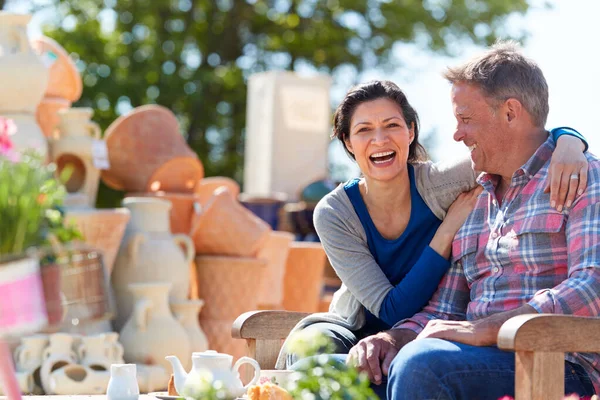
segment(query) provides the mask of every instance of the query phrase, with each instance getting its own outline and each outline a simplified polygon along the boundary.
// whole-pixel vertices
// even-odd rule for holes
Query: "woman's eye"
[[[396,123],[392,123],[387,125],[388,128],[392,128],[399,127],[399,124]]]

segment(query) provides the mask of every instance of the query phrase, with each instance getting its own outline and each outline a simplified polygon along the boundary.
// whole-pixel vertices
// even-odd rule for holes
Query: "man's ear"
[[[524,109],[520,101],[513,98],[509,98],[505,103],[503,109],[503,114],[505,115],[507,123],[510,123],[517,119],[521,117]]]

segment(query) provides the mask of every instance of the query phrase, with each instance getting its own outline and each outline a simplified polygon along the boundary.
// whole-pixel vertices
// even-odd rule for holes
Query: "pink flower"
[[[16,125],[13,120],[5,118],[0,116],[0,155],[6,157],[12,161],[17,161],[18,155],[13,150],[14,146],[10,136],[15,134],[17,130]]]

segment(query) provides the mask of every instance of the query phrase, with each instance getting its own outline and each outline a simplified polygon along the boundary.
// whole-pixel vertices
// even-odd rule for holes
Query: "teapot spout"
[[[183,390],[188,374],[183,367],[180,361],[177,356],[170,355],[172,356],[166,356],[165,359],[171,364],[173,371],[174,380],[175,388],[180,395]]]

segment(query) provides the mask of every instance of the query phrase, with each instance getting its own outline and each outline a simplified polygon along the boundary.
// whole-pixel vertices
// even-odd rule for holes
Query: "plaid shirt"
[[[550,207],[549,193],[544,193],[550,159],[556,145],[551,136],[515,174],[500,206],[496,200],[495,189],[500,177],[483,173],[478,179],[484,190],[462,228],[458,231],[452,246],[452,265],[428,305],[418,314],[395,325],[394,329],[410,329],[419,333],[431,319],[443,319],[475,321],[497,313],[513,310],[527,303],[540,313],[566,314],[598,317],[600,313],[600,159],[586,152],[589,163],[588,187],[585,193],[576,199],[571,208],[561,213]],[[600,355],[588,353],[568,353],[565,360],[579,364],[585,369],[594,385],[596,393],[600,393]]]

